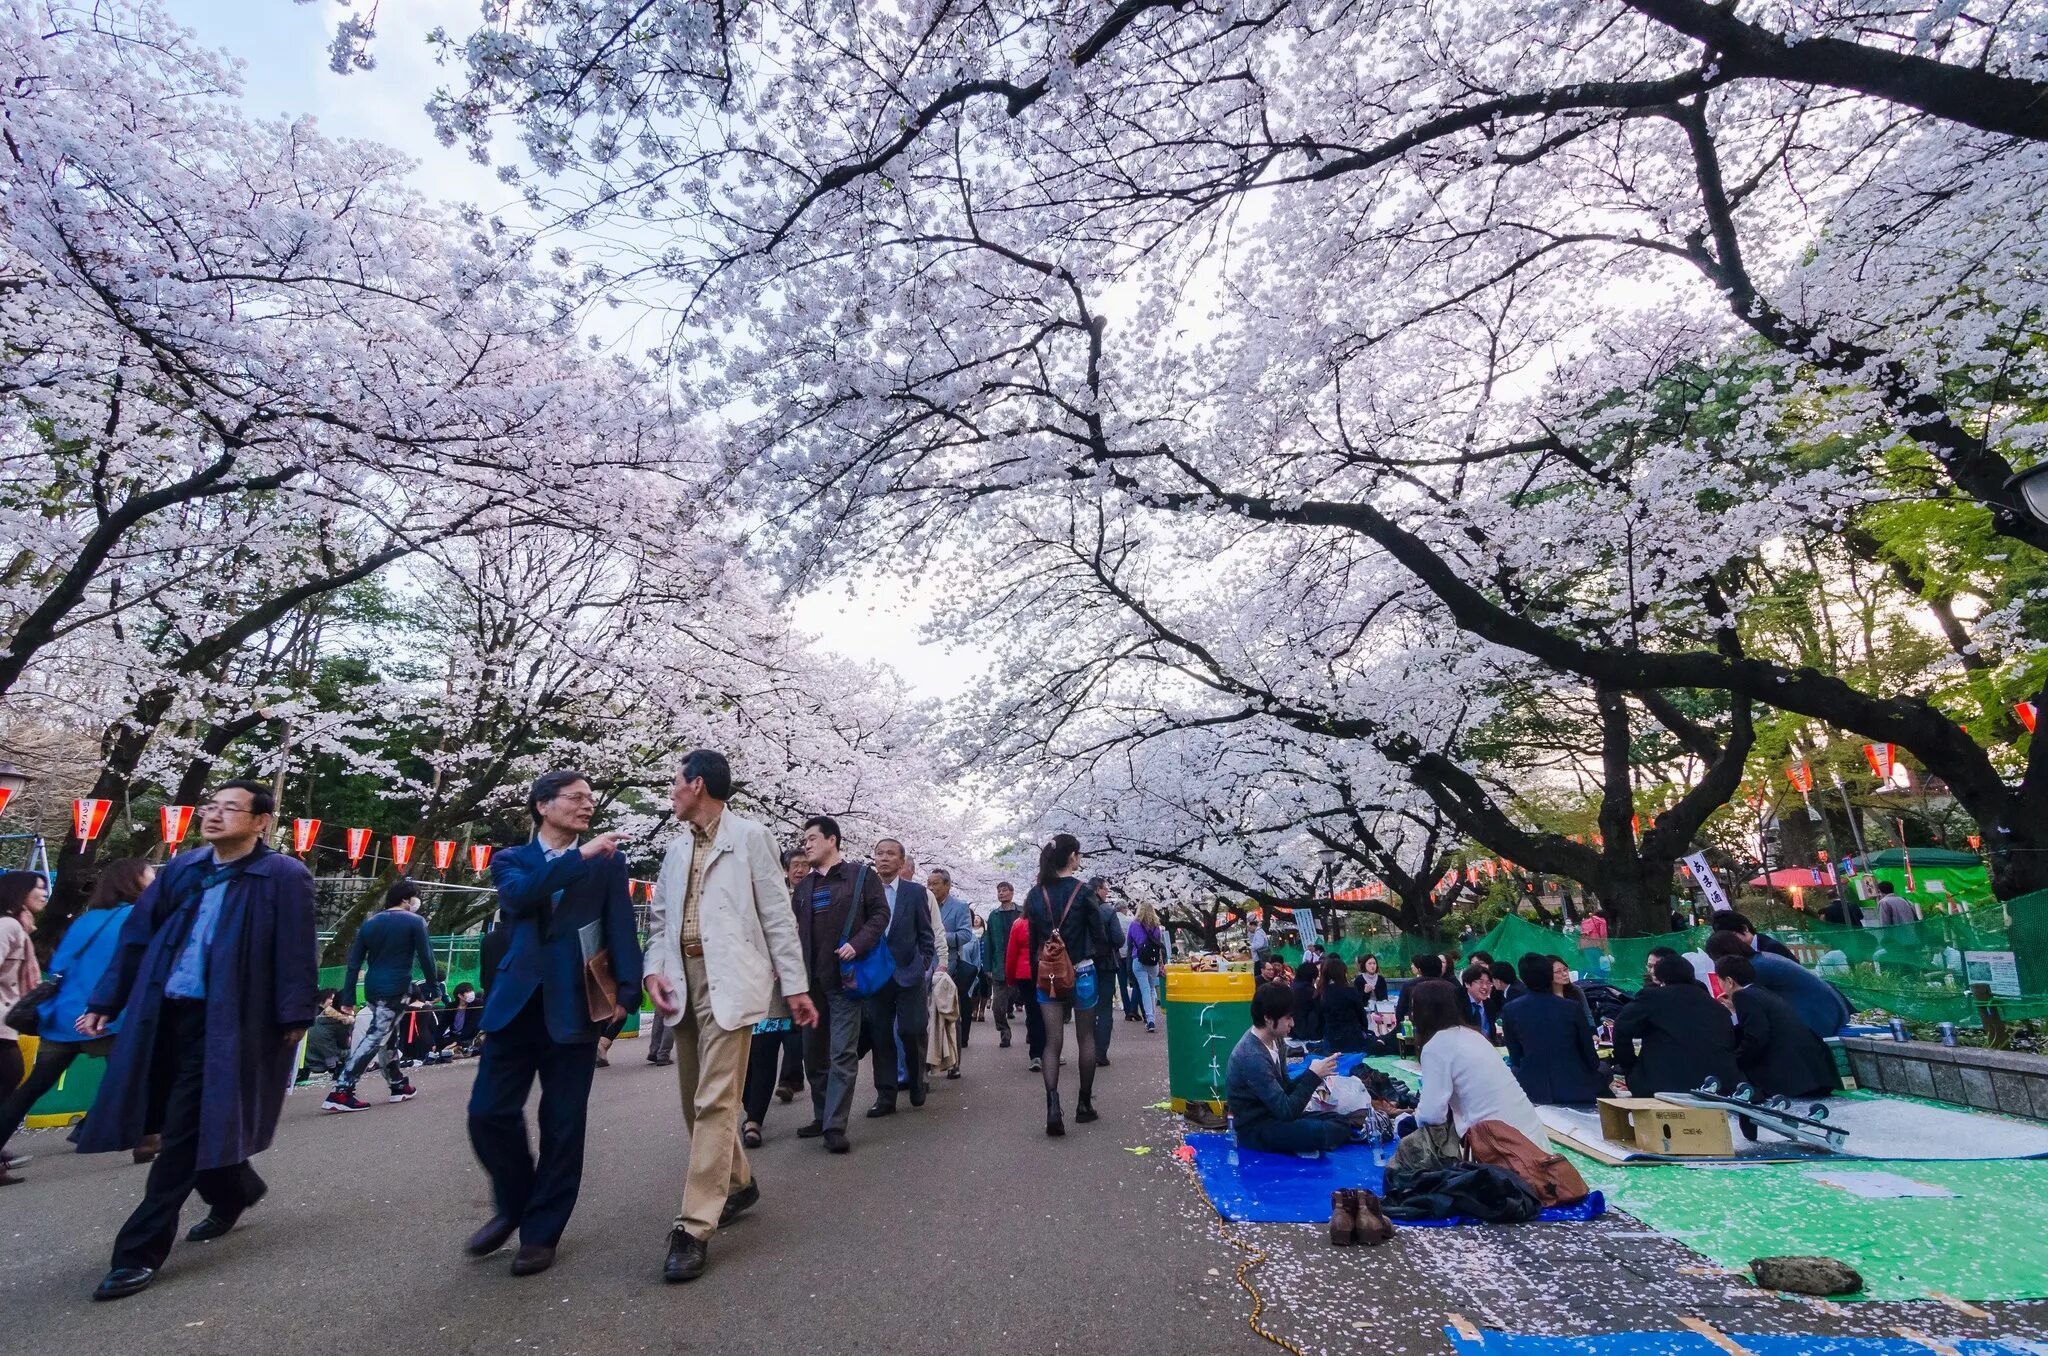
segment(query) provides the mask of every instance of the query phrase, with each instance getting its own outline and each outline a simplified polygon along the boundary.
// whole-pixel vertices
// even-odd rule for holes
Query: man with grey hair
[[[883,838],[876,843],[873,854],[875,870],[881,880],[889,920],[882,939],[896,965],[893,979],[867,1000],[866,1022],[872,1047],[876,1100],[867,1113],[870,1118],[895,1114],[899,1084],[907,1082],[911,1105],[923,1106],[927,1095],[925,1062],[928,1015],[928,978],[938,963],[938,944],[929,897],[923,887],[905,874],[908,855],[899,839]]]
[[[974,939],[972,910],[968,903],[954,893],[950,871],[942,867],[934,867],[929,874],[926,887],[938,907],[948,959],[947,969],[959,994],[958,1041],[963,1051],[968,1044],[973,1007],[972,998],[976,967],[968,958]],[[947,1073],[949,1078],[959,1077],[957,1065]]]

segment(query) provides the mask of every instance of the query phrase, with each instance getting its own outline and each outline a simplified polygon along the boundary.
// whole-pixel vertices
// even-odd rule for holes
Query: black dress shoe
[[[728,1197],[721,1211],[718,1227],[722,1229],[731,1224],[741,1215],[760,1201],[761,1195],[757,1180],[751,1180],[744,1188]]]
[[[821,1122],[813,1121],[799,1128],[796,1133],[798,1138],[816,1138],[824,1134],[824,1128]]]
[[[867,1118],[877,1118],[895,1114],[897,1109],[893,1098],[877,1100],[865,1113]],[[917,1094],[912,1093],[913,1101],[917,1101]]]
[[[927,1099],[928,1085],[920,1082],[909,1091],[909,1101],[913,1107],[922,1107]]]
[[[517,1222],[498,1214],[472,1234],[465,1244],[465,1251],[469,1256],[479,1258],[489,1256],[502,1248],[516,1230]]]
[[[96,1301],[114,1300],[135,1294],[145,1289],[153,1282],[156,1273],[154,1268],[113,1268],[105,1275],[94,1291],[92,1298]]]
[[[1082,1101],[1077,1107],[1074,1119],[1079,1123],[1093,1123],[1100,1118],[1090,1102]]]
[[[267,1193],[267,1184],[258,1187],[241,1208],[232,1214],[223,1215],[219,1210],[210,1210],[209,1214],[186,1233],[186,1241],[196,1243],[207,1243],[219,1239],[232,1230],[243,1214],[260,1202]]]
[[[695,1279],[703,1273],[708,1259],[708,1244],[694,1238],[681,1229],[673,1229],[669,1237],[669,1247],[663,1270],[663,1280],[668,1283],[682,1283]]]
[[[550,1268],[555,1260],[556,1250],[553,1246],[533,1245],[522,1245],[516,1253],[510,1268],[512,1276],[526,1276],[538,1274]]]
[[[845,1154],[850,1152],[850,1143],[844,1131],[838,1130],[825,1130],[824,1135],[825,1146],[829,1152],[836,1154]]]

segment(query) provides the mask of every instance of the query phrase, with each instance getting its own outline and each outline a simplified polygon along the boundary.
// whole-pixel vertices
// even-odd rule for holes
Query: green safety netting
[[[481,990],[485,987],[480,976],[480,958],[481,934],[467,934],[430,937],[430,945],[446,986],[451,990],[466,981]],[[346,965],[321,967],[318,973],[318,987],[322,989],[339,988],[346,978]]]
[[[1405,977],[1411,973],[1410,962],[1415,955],[1446,950],[1446,943],[1402,935],[1388,937],[1346,938],[1324,945],[1325,954],[1339,955],[1355,971],[1363,955],[1374,955],[1378,960],[1382,972],[1392,977]],[[1292,967],[1299,964],[1302,952],[1298,945],[1289,944],[1276,948],[1276,952]],[[1553,939],[1555,934],[1545,933]]]

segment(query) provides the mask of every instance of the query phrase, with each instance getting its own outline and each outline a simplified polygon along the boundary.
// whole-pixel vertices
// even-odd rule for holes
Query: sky
[[[328,50],[336,23],[350,11],[330,0],[166,0],[171,15],[209,46],[225,50],[243,63],[244,104],[258,118],[312,116],[327,134],[375,141],[398,148],[417,162],[413,183],[423,193],[440,199],[468,202],[514,223],[527,217],[516,195],[464,152],[436,143],[423,105],[451,75],[437,66],[424,36],[438,25],[457,35],[475,28],[478,0],[383,0],[373,50],[375,69],[341,76],[328,69]],[[794,623],[818,636],[824,648],[853,660],[884,664],[896,670],[916,697],[945,699],[962,693],[979,667],[974,656],[920,639],[933,615],[914,589],[886,578],[820,588],[793,601]]]

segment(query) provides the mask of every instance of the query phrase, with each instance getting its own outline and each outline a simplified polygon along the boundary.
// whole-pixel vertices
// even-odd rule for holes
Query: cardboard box
[[[1716,1109],[1684,1107],[1655,1098],[1608,1098],[1598,1100],[1602,1137],[1647,1153],[1678,1156],[1731,1156],[1735,1152],[1727,1113]]]

